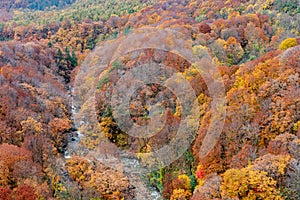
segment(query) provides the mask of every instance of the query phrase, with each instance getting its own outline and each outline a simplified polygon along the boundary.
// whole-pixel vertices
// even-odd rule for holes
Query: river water
[[[121,164],[123,167],[123,173],[129,178],[131,185],[135,187],[135,193],[136,195],[134,200],[161,200],[163,199],[159,191],[154,187],[147,183],[146,178],[146,174],[135,170],[141,168],[141,164],[139,159],[121,154],[120,158],[118,161],[112,158],[111,163],[114,164]],[[66,150],[64,155],[65,159],[69,159],[75,155],[82,154],[84,155],[88,153],[88,150],[84,148],[80,144],[80,140],[85,137],[81,132],[75,131],[69,140],[68,146]],[[72,119],[74,123],[74,116],[78,113],[76,106],[72,105],[72,115],[71,119]],[[100,156],[97,160],[101,162]],[[105,161],[104,164],[109,162]],[[121,163],[115,163],[119,161]]]

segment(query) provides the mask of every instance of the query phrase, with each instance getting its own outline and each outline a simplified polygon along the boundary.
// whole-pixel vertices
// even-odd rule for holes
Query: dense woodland
[[[102,138],[92,132],[82,132],[85,136],[80,142],[81,148],[99,152],[106,151],[113,155],[118,148],[127,149],[136,153],[151,153],[168,143],[175,135],[180,123],[180,108],[176,103],[176,96],[165,88],[155,84],[145,86],[132,95],[131,106],[132,121],[139,124],[146,124],[149,112],[145,102],[149,99],[156,103],[157,94],[165,96],[163,103],[167,122],[164,128],[155,136],[145,139],[137,139],[120,130],[110,110],[110,97],[116,82],[120,77],[120,70],[128,70],[149,61],[167,65],[177,70],[189,81],[197,95],[201,111],[199,130],[194,133],[195,138],[190,149],[170,165],[146,175],[145,181],[160,192],[164,199],[179,200],[241,199],[246,200],[300,200],[300,6],[298,0],[252,0],[248,1],[224,0],[108,0],[73,0],[61,1],[2,0],[0,6],[0,199],[7,200],[64,199],[134,199],[138,191],[126,174],[109,167],[94,159],[88,153],[79,154],[66,159],[64,155],[77,129],[72,116],[72,89],[76,75],[85,59],[97,46],[101,46],[106,40],[114,41],[144,27],[154,27],[158,29],[170,29],[182,33],[193,42],[192,52],[198,57],[204,50],[212,59],[222,76],[226,95],[226,114],[225,123],[217,144],[210,153],[200,160],[198,155],[211,119],[211,96],[200,74],[194,69],[192,64],[174,54],[160,50],[145,49],[131,52],[109,66],[100,80],[92,80],[97,89],[95,93],[96,101],[95,105],[101,130],[110,143],[104,143]]]

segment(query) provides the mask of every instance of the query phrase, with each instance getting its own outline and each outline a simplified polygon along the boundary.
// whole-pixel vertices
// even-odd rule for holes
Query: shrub
[[[199,31],[202,33],[207,34],[205,33],[210,33],[211,31],[211,27],[207,24],[205,23],[201,23],[199,26]]]
[[[175,189],[173,192],[173,193],[170,199],[173,200],[185,200],[190,199],[191,195],[192,195],[191,192],[183,189]]]
[[[187,175],[183,174],[184,175],[180,175],[175,179],[173,180],[173,184],[174,188],[178,189],[191,190],[191,181],[189,177]]]
[[[198,186],[203,186],[204,184],[204,180],[205,172],[202,166],[203,165],[198,165],[196,172],[196,176],[198,184]]]
[[[294,38],[288,38],[286,39],[281,43],[279,47],[281,50],[285,50],[291,47],[293,47],[297,45],[297,40]]]

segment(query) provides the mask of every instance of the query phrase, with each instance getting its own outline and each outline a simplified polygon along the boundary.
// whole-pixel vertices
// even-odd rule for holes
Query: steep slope
[[[199,130],[193,132],[194,142],[182,156],[167,166],[158,166],[158,170],[141,176],[167,199],[280,199],[295,200],[300,198],[299,189],[300,87],[299,4],[298,0],[240,1],[167,0],[163,1],[150,0],[118,1],[87,0],[77,1],[0,1],[0,9],[6,10],[0,14],[0,65],[0,169],[0,199],[9,198],[15,199],[25,194],[27,199],[45,198],[68,199],[80,198],[85,199],[132,199],[141,195],[139,189],[146,190],[145,183],[128,174],[121,161],[142,165],[146,163],[140,155],[149,154],[169,144],[175,138],[181,122],[183,110],[178,103],[178,97],[170,90],[157,84],[147,84],[133,92],[126,88],[124,94],[132,92],[130,102],[130,122],[143,126],[151,122],[150,118],[156,114],[165,117],[166,123],[159,133],[149,138],[135,138],[119,127],[111,109],[111,96],[118,81],[129,71],[143,64],[152,63],[171,67],[184,77],[194,91],[200,106]],[[75,123],[72,108],[72,89],[85,64],[91,62],[84,74],[89,74],[95,64],[119,51],[111,52],[107,45],[114,45],[119,39],[138,32],[142,28],[157,30],[171,30],[184,36],[191,51],[197,57],[210,56],[221,75],[225,90],[226,104],[224,108],[227,113],[217,144],[206,156],[199,156],[209,125],[217,119],[211,119],[213,100],[207,85],[192,63],[172,52],[162,49],[132,49],[138,42],[138,37],[128,45],[126,54],[98,68],[99,77],[89,76],[82,80],[82,98],[88,98],[86,84],[95,88],[95,104],[78,107],[88,110],[91,105],[95,108],[102,135],[92,130],[85,118]],[[178,44],[173,40],[148,34],[144,42],[153,41],[152,46],[159,44]],[[81,142],[77,141],[71,157],[64,158],[68,143],[73,141],[77,131],[81,131]],[[118,152],[125,150],[135,153],[134,157],[118,157]],[[104,165],[101,154],[113,163],[110,168]],[[170,75],[161,73],[157,77],[163,80]],[[96,54],[99,48],[105,53],[100,56]]]

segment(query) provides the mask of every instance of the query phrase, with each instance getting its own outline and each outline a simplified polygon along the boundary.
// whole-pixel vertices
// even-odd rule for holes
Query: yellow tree
[[[4,186],[8,185],[9,179],[9,169],[7,165],[2,161],[0,161],[0,186]]]
[[[253,170],[252,171],[250,166],[242,169],[230,169],[225,172],[223,176],[223,182],[221,186],[221,193],[224,198],[229,197],[234,198],[238,198],[244,200],[254,200],[258,199],[271,200],[283,200],[278,191],[276,187],[276,181],[272,178],[267,176],[267,172],[263,171]]]

